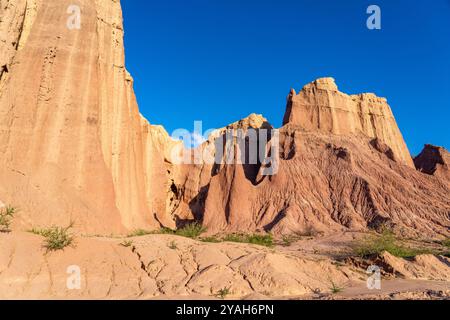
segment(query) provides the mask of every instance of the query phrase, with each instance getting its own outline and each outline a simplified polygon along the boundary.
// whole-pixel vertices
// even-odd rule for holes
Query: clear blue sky
[[[135,89],[141,112],[152,124],[163,124],[169,133],[178,128],[193,130],[193,121],[203,120],[204,129],[221,127],[253,113],[261,113],[276,127],[280,127],[285,109],[285,98],[291,87],[300,90],[303,85],[319,77],[330,76],[335,78],[341,91],[348,93],[373,92],[388,99],[404,137],[413,155],[417,154],[426,142],[450,148],[450,0],[417,1],[401,0],[372,1],[358,0],[308,0],[123,0],[127,67],[135,79]],[[380,5],[382,12],[382,30],[368,30],[366,9],[371,4]]]

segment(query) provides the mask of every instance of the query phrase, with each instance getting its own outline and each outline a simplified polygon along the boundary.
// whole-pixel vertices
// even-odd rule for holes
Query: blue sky
[[[135,79],[135,90],[141,112],[152,124],[163,124],[169,133],[178,128],[193,130],[194,120],[202,120],[204,129],[221,127],[253,113],[261,113],[276,127],[280,127],[285,109],[285,99],[291,87],[300,90],[303,85],[319,77],[334,76],[341,91],[348,93],[373,92],[388,99],[412,155],[418,154],[426,142],[450,148],[450,0],[417,1],[401,0],[375,1],[353,0],[336,1],[328,0],[176,0],[121,0],[124,13],[126,58],[127,67]],[[382,30],[370,30],[366,28],[367,8],[371,3],[381,7]]]

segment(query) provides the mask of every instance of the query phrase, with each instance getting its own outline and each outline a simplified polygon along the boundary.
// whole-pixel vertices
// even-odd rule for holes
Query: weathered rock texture
[[[150,125],[139,113],[133,90],[133,80],[125,67],[122,16],[119,0],[81,0],[77,2],[81,9],[81,30],[67,28],[69,0],[1,0],[0,85],[0,199],[21,209],[15,223],[24,227],[68,224],[72,219],[78,229],[91,233],[123,232],[136,228],[156,229],[162,226],[173,227],[195,220],[200,221],[212,232],[252,231],[263,230],[278,233],[302,232],[313,229],[326,232],[344,229],[365,230],[388,224],[400,233],[434,237],[449,234],[450,206],[448,176],[435,177],[416,171],[387,101],[372,94],[350,95],[339,92],[332,78],[323,78],[306,85],[298,95],[293,90],[289,96],[283,126],[280,130],[279,169],[275,176],[263,176],[263,164],[210,164],[201,161],[194,164],[177,164],[171,155],[184,153],[182,143],[171,140],[162,127]],[[253,115],[217,131],[198,150],[216,157],[220,138],[227,129],[270,129],[271,125],[261,116]],[[425,155],[416,159],[416,165],[428,173],[437,171],[424,164],[429,157]]]
[[[0,233],[0,299],[140,299],[184,297],[195,298],[215,298],[224,287],[230,290],[226,298],[299,298],[303,297],[330,298],[332,283],[344,289],[344,294],[354,297],[375,293],[367,289],[364,275],[365,269],[339,263],[322,254],[308,255],[298,250],[286,252],[247,244],[227,243],[205,243],[185,238],[167,235],[151,235],[132,239],[134,243],[128,247],[121,245],[123,239],[93,238],[76,238],[76,244],[62,251],[46,252],[42,246],[43,238],[32,234],[13,232],[9,234]],[[421,292],[429,292],[431,288],[450,291],[448,258],[421,255],[411,262],[384,254],[386,265],[408,279],[436,280],[431,284],[427,282],[411,282],[401,285],[394,285],[395,292],[409,292],[413,284]],[[79,268],[79,289],[73,286],[77,284],[74,266]],[[383,287],[389,287],[389,280],[383,278]]]
[[[422,172],[427,174],[437,176],[450,183],[450,173],[449,169],[450,159],[450,155],[448,151],[441,147],[431,145],[427,144],[422,151],[418,156],[414,158],[414,163],[417,169]]]
[[[339,135],[357,134],[359,133],[375,139],[376,138],[383,142],[392,149],[393,156],[406,165],[413,167],[412,159],[386,99],[378,97],[371,93],[366,93],[355,95],[348,95],[340,92],[333,78],[321,78],[305,86],[298,95],[293,89],[288,97],[287,110],[282,124],[289,124],[293,126],[298,126],[309,131],[317,131]]]
[[[450,203],[448,186],[444,181],[419,172],[401,163],[397,163],[384,153],[372,146],[370,139],[354,136],[345,136],[304,131],[287,125],[280,130],[280,157],[278,174],[266,177],[258,175],[255,180],[248,179],[242,165],[226,166],[212,177],[205,202],[204,215],[204,223],[211,232],[225,231],[262,230],[278,233],[307,232],[311,229],[326,232],[348,228],[354,230],[376,229],[383,225],[389,225],[399,233],[406,235],[433,237],[439,234],[448,236],[450,223]]]
[[[351,96],[338,92],[333,79],[324,78],[307,85],[297,96],[293,90],[289,96],[284,126],[280,129],[279,170],[275,176],[262,176],[260,165],[242,165],[238,164],[209,166],[202,164],[191,167],[187,172],[183,199],[203,222],[210,232],[265,231],[276,233],[308,232],[312,230],[326,232],[344,229],[358,230],[377,229],[386,224],[402,235],[432,237],[439,235],[449,236],[450,218],[450,202],[447,176],[440,174],[440,180],[414,170],[411,158],[390,109],[385,100],[370,94]],[[271,128],[270,124],[261,116],[252,115],[218,132],[222,133],[226,129]],[[416,163],[427,158],[426,172],[431,173],[437,165],[440,172],[446,172],[443,158],[447,152],[443,149],[436,149],[432,156],[420,156]],[[201,148],[209,148],[220,134],[211,137]]]
[[[165,148],[173,143],[163,129],[148,124],[139,113],[132,87],[134,82],[125,68],[124,57],[122,16],[119,0],[88,0],[76,1],[81,9],[81,30],[67,28],[68,10],[73,1],[63,0],[42,1],[38,0],[1,0],[1,9],[0,75],[1,79],[0,98],[0,198],[20,206],[22,222],[30,224],[63,224],[73,219],[79,227],[91,231],[117,231],[126,228],[142,227],[159,228],[158,218],[162,223],[171,225],[165,216],[165,210],[169,176],[164,160]]]

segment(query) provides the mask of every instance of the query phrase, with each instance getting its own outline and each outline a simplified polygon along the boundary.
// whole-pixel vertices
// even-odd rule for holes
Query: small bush
[[[450,248],[450,238],[448,238],[442,241],[442,245],[447,247]]]
[[[226,288],[223,288],[218,291],[216,296],[221,299],[223,299],[228,295],[231,293],[229,287],[224,287]]]
[[[191,238],[197,238],[201,234],[207,230],[200,224],[195,222],[195,223],[188,224],[182,228],[175,230],[170,229],[165,227],[158,230],[150,231],[142,229],[137,229],[130,233],[127,237],[132,237],[143,236],[151,234],[165,234],[176,235]]]
[[[342,290],[345,288],[341,287],[340,287],[332,281],[331,282],[330,291],[334,294],[344,291]]]
[[[429,250],[411,248],[403,246],[396,237],[393,232],[385,228],[380,235],[374,235],[368,236],[359,241],[354,243],[353,250],[355,254],[361,257],[368,257],[383,254],[381,253],[385,251],[397,257],[406,258],[413,257],[419,254],[429,253]]]
[[[178,248],[176,243],[177,242],[173,241],[169,244],[168,248],[169,246],[169,248],[174,250]]]
[[[155,231],[150,231],[142,229],[138,229],[134,230],[126,236],[130,237],[134,237],[143,236],[151,234],[155,233],[153,232]]]
[[[62,227],[54,226],[46,229],[42,229],[32,228],[29,232],[45,237],[44,245],[44,249],[45,247],[47,251],[54,251],[61,250],[68,246],[72,245],[74,240],[74,236],[68,231],[73,227],[73,222],[67,227]]]
[[[218,238],[213,236],[208,236],[210,237],[204,237],[199,240],[203,242],[218,243],[222,241]]]
[[[223,241],[233,242],[244,243],[248,243],[269,247],[273,247],[273,236],[270,234],[227,234],[223,239]]]
[[[9,226],[10,228],[11,221],[14,217],[14,216],[17,211],[17,209],[11,206],[6,206],[8,207],[1,208],[0,211],[0,232],[8,232],[10,231]]]
[[[192,224],[188,224],[182,228],[179,229],[175,231],[175,234],[181,236],[191,238],[196,238],[206,231],[206,227],[205,229],[201,224],[197,223],[190,223]]]

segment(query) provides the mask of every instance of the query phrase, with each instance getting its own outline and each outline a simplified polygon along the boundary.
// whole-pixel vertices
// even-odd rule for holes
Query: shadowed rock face
[[[450,162],[450,155],[448,151],[441,147],[431,145],[427,144],[422,151],[418,156],[414,158],[414,163],[417,169],[422,172],[430,175],[434,175],[442,178],[450,182],[450,174],[448,166]]]
[[[55,224],[62,225],[74,220],[78,229],[88,232],[109,233],[139,228],[155,229],[163,226],[174,227],[193,220],[202,221],[210,232],[263,230],[281,234],[312,229],[327,232],[344,229],[363,230],[389,224],[401,234],[433,236],[443,234],[448,235],[450,206],[448,176],[433,177],[416,171],[391,110],[384,99],[371,94],[349,95],[339,92],[333,78],[323,78],[306,85],[298,95],[293,90],[289,96],[283,126],[280,130],[279,169],[275,176],[262,176],[260,162],[254,165],[228,164],[175,164],[172,158],[173,150],[183,151],[182,144],[171,139],[162,127],[152,125],[140,115],[133,90],[133,80],[125,67],[122,16],[119,0],[83,0],[78,2],[82,12],[81,30],[69,30],[66,25],[69,0],[1,0],[0,81],[0,200],[20,207],[21,213],[16,222],[24,227]],[[262,116],[252,115],[227,127],[264,129],[272,127]],[[224,134],[225,128],[217,131],[199,148],[215,154],[216,139]],[[428,170],[429,165],[418,165]]]

